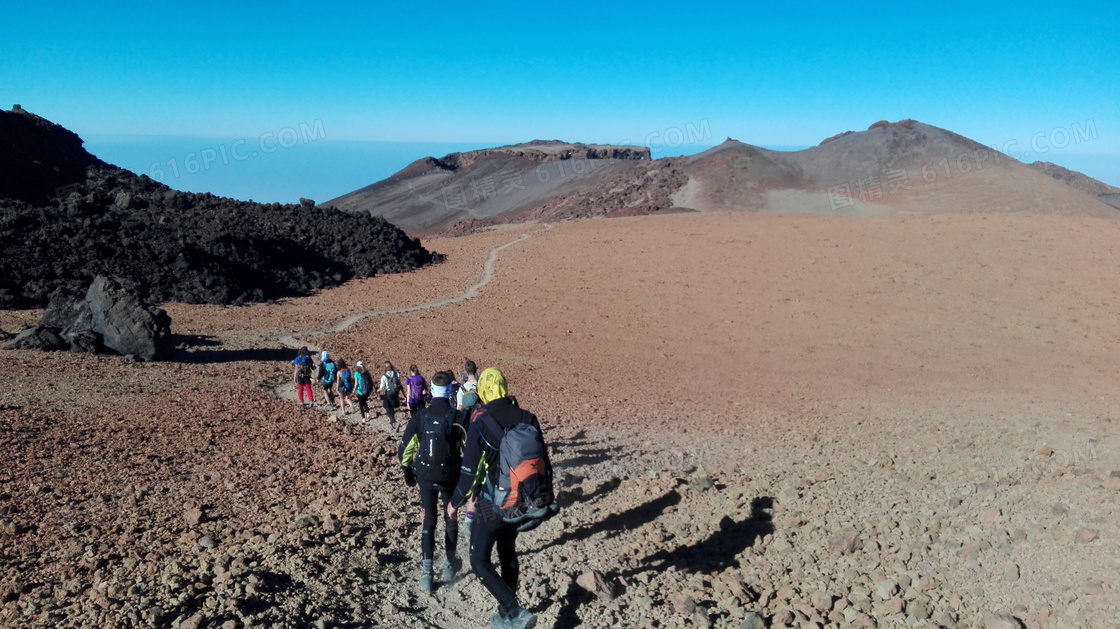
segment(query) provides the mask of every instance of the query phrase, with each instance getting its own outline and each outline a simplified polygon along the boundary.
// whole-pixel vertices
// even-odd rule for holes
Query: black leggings
[[[519,574],[519,565],[516,553],[515,544],[518,533],[516,526],[505,522],[497,515],[490,500],[481,496],[477,499],[475,513],[471,526],[471,546],[470,557],[472,569],[499,604],[499,613],[508,618],[518,606],[516,592]],[[491,556],[496,545],[501,572],[500,577],[494,566]]]
[[[419,480],[419,485],[423,519],[422,530],[422,551],[423,559],[429,560],[433,558],[435,545],[434,532],[441,510],[445,521],[445,547],[447,560],[456,555],[458,535],[458,521],[447,519],[446,513],[447,505],[451,498],[451,490]]]
[[[357,398],[360,414],[364,417],[368,416],[370,411],[368,401],[370,394],[368,393],[363,395],[358,393]]]

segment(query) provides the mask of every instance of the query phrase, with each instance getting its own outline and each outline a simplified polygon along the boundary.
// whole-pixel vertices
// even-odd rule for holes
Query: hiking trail
[[[521,233],[517,238],[491,249],[484,264],[481,278],[459,295],[434,301],[398,308],[363,312],[346,318],[326,329],[307,332],[300,335],[310,338],[344,331],[358,322],[371,317],[394,315],[441,307],[462,302],[477,297],[480,290],[494,279],[494,267],[502,250],[528,239],[534,232]],[[312,355],[321,351],[319,347],[308,341],[301,340],[294,335],[285,335],[278,339],[279,345],[292,349],[297,349],[306,345]],[[272,392],[277,398],[293,401],[297,399],[295,387],[289,378],[272,386]],[[349,423],[358,424],[357,420],[351,420],[338,417]],[[551,224],[544,224],[542,231],[551,228]],[[372,416],[380,415],[375,409]],[[329,412],[330,415],[335,416],[335,412]],[[321,409],[316,405],[315,410]]]

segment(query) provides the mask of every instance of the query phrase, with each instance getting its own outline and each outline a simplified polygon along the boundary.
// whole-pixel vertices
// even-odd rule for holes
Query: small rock
[[[877,616],[894,616],[902,614],[904,607],[903,599],[895,597],[883,603],[874,609],[873,614]]]
[[[1081,589],[1084,594],[1097,596],[1105,594],[1102,582],[1095,580],[1087,580],[1082,585]]]
[[[696,603],[692,598],[684,594],[678,594],[671,597],[670,601],[674,609],[679,615],[689,617],[696,611]]]
[[[841,554],[850,554],[863,547],[858,532],[854,529],[850,529],[830,538],[827,543],[829,551],[837,552]]]
[[[0,534],[15,537],[19,532],[19,528],[17,524],[8,518],[0,518]]]
[[[810,597],[810,601],[813,607],[819,611],[826,612],[831,610],[833,602],[833,597],[825,591],[815,591]]]
[[[319,523],[319,520],[316,516],[308,514],[304,514],[296,517],[295,522],[295,526],[301,529],[313,526]]]
[[[893,580],[888,579],[879,582],[875,584],[875,590],[877,595],[880,599],[885,601],[890,599],[899,592],[899,586],[897,582]]]
[[[775,612],[772,617],[772,626],[779,626],[788,625],[792,623],[794,619],[793,613],[788,609],[783,608]]]
[[[180,624],[179,629],[200,629],[206,622],[207,618],[202,612],[198,612],[185,620]]]
[[[1015,564],[1011,564],[1006,566],[1003,572],[1003,579],[1007,582],[1014,582],[1019,580],[1020,574],[1019,566]]]
[[[982,617],[984,629],[1021,629],[1021,625],[1011,617],[995,613],[989,610],[985,610]]]
[[[610,601],[614,599],[614,588],[610,581],[605,578],[603,574],[596,570],[591,570],[581,574],[576,580],[577,585],[587,591],[595,595],[602,600]]]
[[[714,480],[708,474],[694,474],[689,481],[689,488],[698,491],[705,491],[715,486]]]
[[[756,612],[747,612],[738,629],[766,629],[766,623],[762,616]]]
[[[198,542],[199,546],[205,549],[213,548],[217,546],[217,541],[213,536],[209,535],[204,535]]]
[[[329,535],[333,535],[337,534],[341,531],[342,527],[340,520],[332,514],[326,514],[322,520],[322,527],[325,533]]]
[[[1053,453],[1053,449],[1049,446],[1045,446],[1037,451],[1037,455],[1041,458],[1047,458],[1051,457]]]
[[[202,520],[203,514],[200,508],[196,507],[185,510],[184,517],[188,526],[193,526],[198,525]]]
[[[1082,528],[1075,535],[1075,542],[1082,544],[1087,544],[1099,538],[1099,533],[1096,529]]]

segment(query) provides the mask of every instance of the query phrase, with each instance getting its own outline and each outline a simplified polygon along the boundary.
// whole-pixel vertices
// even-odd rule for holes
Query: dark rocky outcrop
[[[98,274],[132,281],[137,295],[150,302],[240,304],[306,294],[356,278],[412,270],[439,259],[383,218],[354,215],[316,206],[312,200],[302,198],[299,204],[263,204],[177,191],[146,177],[106,164],[86,152],[76,134],[24,111],[0,111],[0,269],[0,308],[42,307],[58,287],[83,292]]]
[[[144,303],[127,284],[98,275],[83,296],[67,288],[55,290],[39,324],[22,332],[14,339],[4,345],[3,349],[30,349],[48,351],[68,350],[79,353],[111,353],[132,356],[139,360],[174,360],[174,349],[170,327],[171,320],[164,310]]]

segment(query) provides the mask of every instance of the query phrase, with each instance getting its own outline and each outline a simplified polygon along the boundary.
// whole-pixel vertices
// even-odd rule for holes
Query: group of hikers
[[[368,423],[371,416],[369,398],[376,392],[392,429],[397,430],[396,413],[403,404],[411,414],[425,406],[430,398],[429,385],[414,363],[409,369],[409,376],[403,381],[391,362],[384,361],[383,371],[375,389],[374,377],[363,361],[359,359],[351,369],[344,359],[333,360],[327,350],[322,351],[317,366],[305,345],[294,361],[293,383],[295,384],[299,403],[309,408],[314,407],[314,381],[319,384],[324,395],[323,403],[329,411],[338,411],[340,417],[354,412],[355,400],[362,424]],[[471,408],[478,403],[476,389],[477,377],[475,364],[468,359],[461,383],[452,376],[451,398],[456,400],[457,409]]]
[[[458,552],[459,512],[464,512],[464,525],[470,541],[470,568],[499,604],[490,624],[492,629],[525,629],[536,626],[536,615],[520,606],[517,596],[519,569],[515,545],[519,533],[532,529],[559,511],[553,489],[552,469],[537,416],[520,407],[509,391],[504,373],[493,367],[478,373],[475,362],[467,360],[458,379],[451,370],[435,372],[428,383],[414,364],[404,383],[389,361],[385,361],[377,392],[392,429],[397,430],[396,413],[403,392],[409,415],[397,453],[406,484],[418,488],[422,513],[420,592],[432,592],[436,526],[441,512],[444,516],[444,562],[441,576],[444,583],[452,583],[463,566]],[[351,395],[357,398],[362,424],[369,421],[368,399],[374,392],[372,377],[360,360],[351,371],[343,360],[333,361],[325,350],[317,367],[305,346],[293,362],[293,378],[300,403],[314,406],[312,379],[320,381],[329,409],[346,415]],[[498,568],[491,556],[497,550]]]

